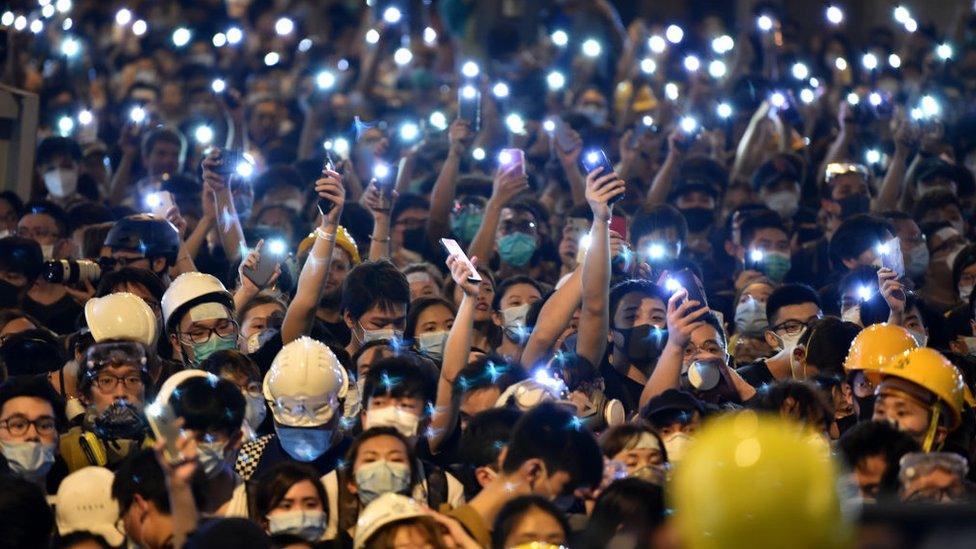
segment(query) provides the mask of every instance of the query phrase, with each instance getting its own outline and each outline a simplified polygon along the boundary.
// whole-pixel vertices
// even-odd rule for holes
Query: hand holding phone
[[[238,166],[243,162],[247,162],[243,152],[239,150],[221,150],[218,158],[219,162],[214,168],[215,172],[225,177],[235,175],[238,171]]]
[[[178,439],[181,435],[181,430],[177,424],[177,418],[174,411],[169,403],[156,401],[146,407],[146,417],[155,439],[164,442],[163,454],[169,464],[180,464],[184,459],[176,444]]]
[[[167,213],[175,206],[175,202],[171,193],[167,191],[159,191],[148,194],[145,199],[145,203],[149,210],[154,216],[162,219],[166,219]]]
[[[469,282],[478,283],[482,282],[482,277],[460,246],[456,240],[452,239],[443,238],[439,241],[449,256],[456,256],[458,260],[464,262],[468,268],[471,274],[467,277]]]
[[[334,203],[320,196],[317,201],[317,206],[319,211],[322,216],[326,216],[334,207]],[[322,175],[326,176],[329,171],[337,172],[336,165],[328,151],[326,153],[326,158],[322,170]]]
[[[583,153],[580,158],[580,161],[585,173],[588,174],[599,168],[603,168],[596,177],[602,177],[614,172],[613,166],[605,153],[602,149],[594,149]],[[619,201],[624,197],[625,193],[620,193],[609,201],[607,205],[612,205]]]
[[[260,241],[254,250],[259,256],[255,265],[245,264],[241,269],[241,273],[245,276],[258,288],[264,288],[270,284],[271,280],[275,275],[279,266],[284,260],[287,254],[287,247],[283,240],[276,239],[267,241]],[[245,261],[246,263],[250,259],[250,255]]]
[[[696,311],[702,308],[708,309],[708,305],[703,286],[701,282],[695,274],[689,268],[684,268],[670,276],[666,284],[669,290],[676,291],[682,288],[686,290],[687,296],[684,300],[691,301],[697,301],[698,305],[690,309],[689,312]]]

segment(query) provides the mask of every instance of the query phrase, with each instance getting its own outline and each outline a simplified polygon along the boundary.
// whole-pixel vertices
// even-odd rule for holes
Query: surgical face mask
[[[976,356],[976,337],[970,336],[963,336],[962,339],[966,346],[967,350],[967,354],[971,356]]]
[[[774,282],[781,282],[789,271],[791,267],[791,258],[788,253],[776,251],[770,251],[765,253],[762,265],[762,272]]]
[[[648,366],[656,363],[667,339],[666,332],[653,325],[641,325],[626,329],[615,329],[622,335],[624,340],[622,349],[631,363],[640,366]]]
[[[751,335],[757,335],[762,333],[768,325],[766,317],[766,305],[751,297],[737,304],[735,315],[735,324],[737,333]]]
[[[606,124],[609,114],[607,109],[598,105],[592,104],[586,104],[578,107],[575,111],[579,114],[584,116],[589,119],[592,124],[596,126],[602,126]]]
[[[244,421],[255,431],[263,422],[266,416],[267,408],[263,395],[254,395],[244,394],[246,404]]]
[[[780,343],[780,350],[785,350],[791,352],[795,349],[799,341],[807,329],[805,328],[794,334],[787,334],[783,335],[775,334]]]
[[[385,493],[402,493],[408,490],[410,483],[410,467],[404,463],[391,462],[384,460],[378,460],[361,466],[355,473],[355,478],[358,497],[364,507]]]
[[[67,197],[73,195],[77,189],[78,173],[77,169],[59,168],[48,171],[43,174],[43,179],[49,194],[53,197],[58,199]]]
[[[375,330],[367,330],[360,325],[360,327],[363,331],[363,335],[361,344],[364,345],[372,341],[381,340],[391,341],[398,340],[402,340],[403,336],[403,331],[391,328],[387,328]]]
[[[521,232],[515,232],[501,237],[498,241],[498,252],[500,257],[504,262],[517,267],[521,267],[528,264],[536,250],[537,246],[537,240],[535,236]]]
[[[0,441],[0,451],[6,459],[12,473],[21,478],[38,478],[46,475],[55,461],[55,451],[56,445],[52,443],[28,442],[10,442]]]
[[[412,439],[416,437],[420,421],[420,417],[412,412],[401,408],[395,405],[378,408],[369,408],[366,413],[366,428],[383,427],[393,427],[401,434],[408,439]]]
[[[905,266],[907,274],[913,278],[917,278],[923,275],[927,270],[930,259],[930,254],[926,244],[918,244],[907,252],[905,260]]]
[[[230,338],[224,339],[212,333],[206,342],[197,344],[197,343],[192,344],[194,361],[197,365],[213,354],[219,351],[226,350],[235,350],[237,346],[234,338]]]
[[[288,455],[301,462],[311,462],[323,455],[330,448],[332,437],[332,431],[320,428],[297,428],[281,426],[276,424],[275,428],[279,442]]]
[[[765,204],[772,210],[778,214],[785,220],[792,219],[798,210],[799,206],[799,195],[788,190],[774,192],[767,195],[764,199]]]
[[[909,332],[915,340],[919,348],[920,347],[926,347],[928,340],[928,334],[923,332],[919,332],[914,330],[909,330]]]
[[[324,535],[327,524],[327,515],[322,510],[293,510],[277,513],[268,516],[269,523],[268,530],[273,535],[287,534],[296,536],[308,542],[316,542]]]
[[[503,327],[506,335],[510,340],[518,342],[524,341],[527,337],[525,333],[525,321],[530,304],[523,304],[523,305],[511,307],[502,310],[503,320]]]
[[[129,439],[136,440],[140,439],[145,435],[147,424],[140,410],[126,400],[122,399],[114,402],[93,420],[93,431],[100,437],[106,439]]]
[[[435,332],[425,333],[417,335],[417,343],[419,350],[436,361],[440,362],[443,358],[444,349],[449,333],[448,331],[437,331]]]
[[[685,454],[688,446],[695,439],[690,435],[679,431],[674,432],[663,438],[664,444],[668,458],[669,463],[675,464],[681,460]]]
[[[219,442],[198,442],[197,447],[199,465],[207,478],[211,479],[216,477],[221,472],[224,461],[224,454],[227,443]]]
[[[974,287],[973,285],[959,285],[958,290],[960,299],[965,303],[968,303]]]
[[[452,225],[452,233],[459,239],[464,242],[472,242],[483,221],[484,213],[465,210],[452,217],[451,223]]]
[[[41,247],[43,259],[47,261],[54,259],[54,244],[42,244]]]

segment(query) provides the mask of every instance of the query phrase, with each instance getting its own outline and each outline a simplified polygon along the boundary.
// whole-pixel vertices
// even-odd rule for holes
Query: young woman
[[[287,535],[296,536],[308,542],[314,542],[320,539],[325,531],[327,522],[326,494],[315,470],[302,464],[289,461],[275,466],[256,479],[254,486],[251,513],[251,518],[264,528],[272,537]]]
[[[548,500],[540,496],[532,495],[514,499],[505,504],[495,519],[492,531],[492,549],[505,549],[524,544],[537,543],[553,545],[566,545],[570,530],[565,516]]]
[[[493,275],[489,270],[479,266],[477,270],[482,277],[477,298],[474,322],[475,331],[472,341],[472,348],[479,350],[484,353],[489,353],[502,334],[492,321],[492,307],[495,291],[495,280]],[[445,296],[458,306],[464,294],[463,289],[456,284],[453,280],[449,280],[445,286]]]
[[[443,358],[444,346],[456,315],[456,309],[453,304],[440,297],[420,297],[412,301],[409,308],[404,334],[407,341],[412,341],[416,349],[439,364]]]

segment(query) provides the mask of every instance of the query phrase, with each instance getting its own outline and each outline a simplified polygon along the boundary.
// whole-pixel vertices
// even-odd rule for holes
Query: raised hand
[[[626,183],[619,178],[614,171],[607,174],[602,174],[603,166],[593,169],[587,176],[585,196],[594,214],[595,221],[609,221],[612,214],[611,200],[623,194],[626,190]]]

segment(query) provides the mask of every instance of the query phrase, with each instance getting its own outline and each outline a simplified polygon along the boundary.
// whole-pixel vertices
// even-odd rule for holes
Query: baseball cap
[[[89,532],[102,536],[111,546],[120,546],[126,539],[116,526],[119,516],[119,504],[111,495],[114,474],[106,468],[91,466],[78,470],[64,478],[57,491],[56,522],[59,534],[63,536],[76,532]]]
[[[958,194],[962,196],[972,195],[976,190],[976,181],[971,173],[965,167],[954,164],[938,158],[929,158],[921,162],[918,169],[918,174],[917,181],[922,182],[930,180],[939,177],[947,179],[956,183]]]
[[[704,404],[689,392],[675,389],[669,389],[649,400],[642,413],[643,418],[649,418],[662,412],[671,411],[683,411],[690,412],[697,411],[704,416],[706,410]]]
[[[789,154],[777,154],[775,157],[763,163],[757,170],[752,179],[752,185],[754,189],[760,190],[766,187],[772,186],[781,181],[785,180],[799,182],[801,181],[803,168],[801,159],[795,155]]]

